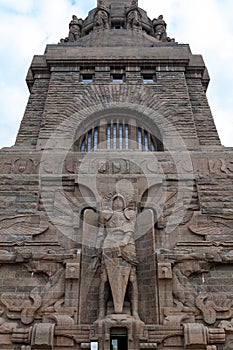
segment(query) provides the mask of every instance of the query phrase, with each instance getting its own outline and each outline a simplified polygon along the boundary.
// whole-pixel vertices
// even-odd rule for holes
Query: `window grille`
[[[102,123],[87,131],[79,140],[76,144],[76,150],[83,152],[87,152],[96,151],[101,149],[114,150],[128,150],[132,149],[147,152],[151,152],[162,151],[163,147],[162,143],[158,139],[142,126],[132,125],[125,121],[120,119],[116,119],[105,123]]]

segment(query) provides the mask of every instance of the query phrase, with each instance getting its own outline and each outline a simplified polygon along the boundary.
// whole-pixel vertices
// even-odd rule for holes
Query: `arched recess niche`
[[[73,144],[73,151],[80,152],[122,150],[153,151],[151,152],[163,151],[164,149],[162,137],[162,133],[156,123],[149,119],[148,117],[137,111],[126,108],[113,107],[95,113],[88,117],[83,121],[77,127]]]

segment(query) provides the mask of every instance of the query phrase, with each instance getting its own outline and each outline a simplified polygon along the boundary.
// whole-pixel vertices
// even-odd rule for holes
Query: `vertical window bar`
[[[115,123],[113,123],[113,149],[116,150],[117,148],[117,124]]]
[[[150,132],[148,135],[148,151],[152,151],[152,144],[151,146],[152,138]]]
[[[111,124],[110,133],[110,149],[113,149],[113,121],[111,121],[111,122],[110,126]]]
[[[88,133],[88,137],[87,148],[87,152],[90,152],[92,147],[92,131],[91,129]]]
[[[149,143],[148,132],[144,130],[144,150],[148,152],[149,150]]]
[[[140,128],[138,128],[138,149],[141,150],[142,150],[142,129]]]
[[[110,150],[111,148],[111,124],[107,124],[107,149]]]
[[[94,130],[94,150],[95,152],[98,148],[98,140],[99,132],[98,127],[95,127]]]
[[[125,123],[123,120],[122,125],[122,149],[125,149],[126,148],[125,143]]]
[[[154,152],[156,151],[156,148],[155,143],[152,137],[151,138],[151,151]]]
[[[119,125],[119,149],[122,150],[123,148],[123,125],[121,122]]]
[[[146,130],[142,129],[142,150],[145,151],[145,131]]]
[[[119,149],[119,122],[117,119],[116,126],[116,149]]]
[[[81,150],[80,148],[81,152],[85,152],[85,136],[84,138],[81,145]]]
[[[125,124],[125,149],[128,150],[129,148],[129,128],[128,124]]]
[[[94,149],[94,127],[92,130],[92,138],[91,147],[91,151],[95,150]]]

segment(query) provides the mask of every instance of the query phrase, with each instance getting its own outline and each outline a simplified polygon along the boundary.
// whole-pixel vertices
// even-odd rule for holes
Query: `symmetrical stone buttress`
[[[0,350],[53,350],[137,350],[142,349],[177,350],[185,349],[226,350],[233,349],[233,158],[231,149],[221,146],[206,96],[209,79],[207,70],[201,56],[192,54],[188,45],[179,44],[167,35],[167,26],[162,14],[151,20],[135,0],[99,0],[95,9],[91,10],[84,21],[73,14],[67,30],[67,36],[56,45],[47,45],[44,55],[34,57],[27,76],[30,96],[14,147],[0,150]]]

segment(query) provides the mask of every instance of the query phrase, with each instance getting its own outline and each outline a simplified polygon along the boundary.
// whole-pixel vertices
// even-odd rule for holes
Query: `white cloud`
[[[28,95],[24,80],[31,61],[34,54],[43,54],[47,43],[56,43],[68,34],[68,25],[72,15],[76,14],[80,17],[85,18],[89,10],[96,6],[96,0],[77,1],[75,6],[72,5],[73,0],[0,0],[0,38],[1,42],[0,51],[0,84],[1,92],[0,101],[1,105],[0,122],[0,147],[11,145],[19,127],[19,123],[23,116],[23,111],[26,106]],[[233,93],[233,24],[232,20],[233,6],[232,0],[164,0],[159,2],[152,0],[139,0],[139,5],[146,10],[151,19],[163,14],[168,24],[168,36],[175,37],[178,42],[189,43],[193,53],[202,54],[210,74],[211,82],[208,91],[209,101],[223,144],[227,146],[233,146],[233,125],[232,121],[233,111],[232,97]]]

